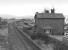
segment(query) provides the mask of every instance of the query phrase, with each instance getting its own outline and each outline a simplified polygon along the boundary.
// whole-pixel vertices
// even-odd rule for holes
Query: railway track
[[[9,47],[11,48],[8,49],[13,50],[11,49],[16,50],[41,50],[41,48],[33,42],[30,38],[30,36],[29,38],[26,34],[25,36],[25,33],[20,31],[18,28],[13,25],[9,25],[9,45],[10,43]],[[13,46],[11,46],[11,45],[12,45]]]

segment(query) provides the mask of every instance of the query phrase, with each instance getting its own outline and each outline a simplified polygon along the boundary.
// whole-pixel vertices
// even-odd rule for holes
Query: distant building
[[[2,19],[0,16],[0,21],[1,23],[1,19]]]
[[[35,15],[35,24],[39,29],[39,27],[43,29],[45,33],[46,33],[50,34],[48,33],[55,35],[60,35],[64,34],[64,19],[65,19],[62,13],[55,13],[55,9],[51,9],[51,13],[50,14],[49,10],[45,10],[44,13],[38,13],[38,11]]]

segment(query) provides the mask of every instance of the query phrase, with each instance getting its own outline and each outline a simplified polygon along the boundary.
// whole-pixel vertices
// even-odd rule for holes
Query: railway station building
[[[42,13],[36,12],[35,16],[34,17],[35,21],[35,25],[36,25],[38,29],[39,27],[42,28],[44,31],[44,33],[55,35],[63,35],[64,33],[64,19],[65,19],[63,14],[61,13],[55,13],[55,9],[51,9],[49,13],[49,10],[46,10]]]

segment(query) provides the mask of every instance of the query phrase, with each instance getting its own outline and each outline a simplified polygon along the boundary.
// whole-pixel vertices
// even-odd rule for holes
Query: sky
[[[36,12],[43,12],[45,10],[43,9],[48,9],[55,8],[55,12],[58,13],[63,13],[63,15],[68,15],[68,0],[0,0],[0,14],[14,15],[16,18],[19,17],[25,17],[30,16],[34,16]],[[8,18],[9,18],[9,17],[8,16]]]

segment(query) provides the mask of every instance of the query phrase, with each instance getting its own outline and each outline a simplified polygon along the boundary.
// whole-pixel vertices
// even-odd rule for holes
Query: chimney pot
[[[53,9],[55,8],[51,9],[51,13],[55,13],[55,9]]]

